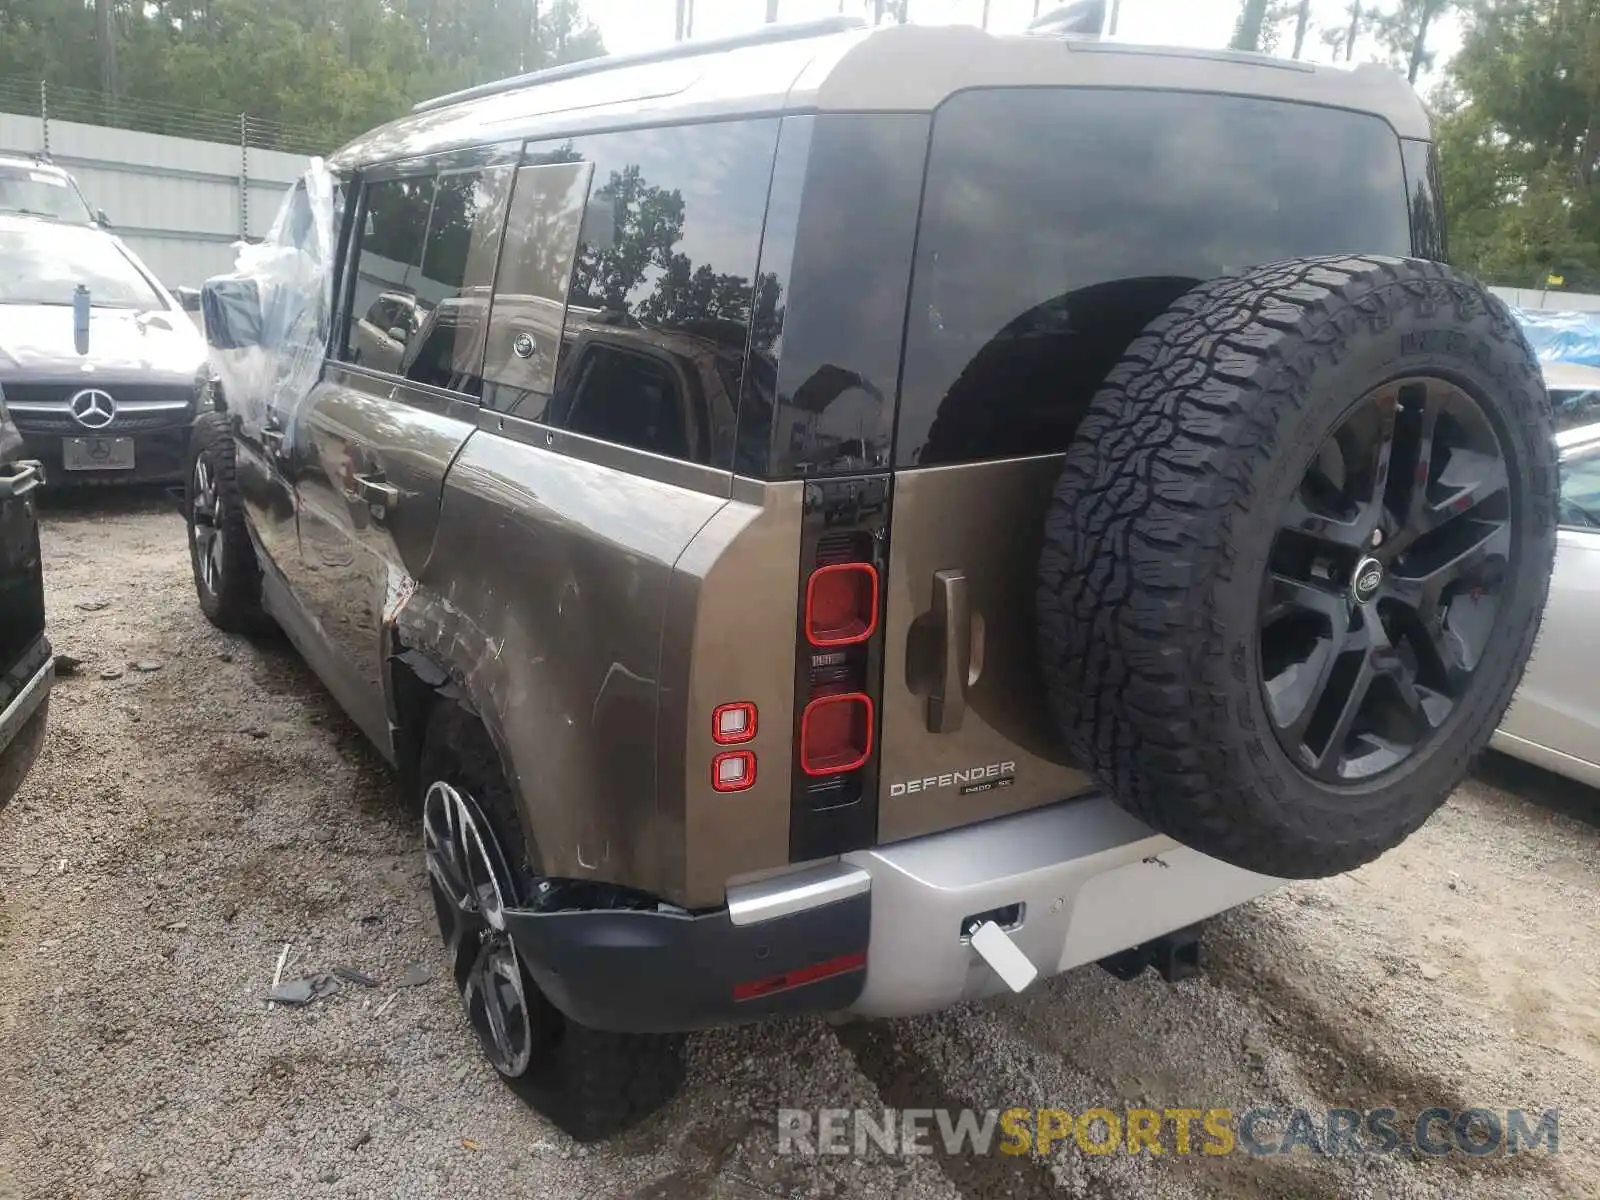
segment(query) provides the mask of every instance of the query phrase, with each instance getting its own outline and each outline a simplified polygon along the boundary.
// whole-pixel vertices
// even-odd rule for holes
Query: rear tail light
[[[713,740],[719,744],[726,745],[742,744],[754,739],[757,729],[757,709],[753,703],[741,702],[720,705],[713,712]]]
[[[879,583],[877,571],[870,563],[848,562],[821,566],[812,573],[807,583],[805,603],[805,628],[807,640],[815,647],[828,647],[854,645],[868,640],[876,629],[879,600]]]
[[[752,751],[733,751],[717,754],[712,761],[712,787],[719,792],[735,792],[747,790],[754,785],[756,778],[756,757]]]
[[[832,775],[855,770],[864,764],[870,756],[873,736],[873,705],[869,696],[860,692],[822,696],[812,700],[802,714],[800,740],[800,763],[803,771],[810,776]]]

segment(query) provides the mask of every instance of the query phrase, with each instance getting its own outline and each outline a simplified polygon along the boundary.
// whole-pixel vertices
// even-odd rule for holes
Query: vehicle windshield
[[[165,308],[158,292],[110,238],[103,235],[52,233],[47,230],[10,230],[0,230],[0,304],[73,305],[75,288],[81,283],[88,289],[92,307],[135,309]]]
[[[93,224],[94,217],[80,194],[65,176],[56,172],[32,169],[25,166],[2,164],[0,168],[0,213],[28,215],[81,225]]]

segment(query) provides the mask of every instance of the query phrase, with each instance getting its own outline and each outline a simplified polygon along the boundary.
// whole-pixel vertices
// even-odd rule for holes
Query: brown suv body
[[[439,692],[464,700],[489,730],[522,814],[533,860],[550,881],[614,885],[635,899],[609,907],[588,890],[515,923],[533,973],[559,1008],[597,1028],[672,1028],[796,1007],[912,1011],[995,990],[961,937],[967,914],[1012,909],[1035,961],[1059,970],[1185,925],[1275,883],[1186,851],[1111,806],[1062,750],[1041,695],[1033,612],[1040,529],[1066,444],[1099,381],[1142,327],[1196,281],[1273,257],[1352,249],[1435,258],[1440,230],[1427,120],[1413,93],[1391,73],[1050,37],[998,38],[959,28],[829,28],[567,71],[438,101],[345,147],[329,164],[341,185],[332,331],[322,380],[303,403],[235,422],[239,484],[264,572],[265,604],[363,729],[400,766],[414,761],[424,713]],[[881,583],[872,636],[829,656],[805,644],[803,610],[810,573],[839,553],[872,567]],[[833,776],[801,769],[802,714],[828,670],[846,675],[871,715],[865,761]],[[1268,172],[1288,145],[1272,132],[1289,112],[1296,171],[1321,156],[1307,183],[1280,179],[1275,205],[1328,198],[1299,228],[1285,212],[1256,253],[1251,196],[1225,197],[1236,159]],[[353,323],[398,291],[440,310],[392,371],[358,362]],[[714,786],[714,712],[730,702],[754,705],[753,784],[731,793]],[[772,1002],[729,1003],[729,980],[824,959],[851,967],[836,986],[780,989]],[[1188,229],[1138,227],[1121,195],[1154,220],[1187,205],[1242,212],[1223,249]],[[613,995],[619,979],[684,974],[687,960],[708,977],[629,1007]],[[1013,180],[1059,186],[1058,210],[993,210]],[[1111,178],[1112,160],[1147,142],[1141,177]],[[1204,152],[1226,157],[1216,173],[1188,171]]]

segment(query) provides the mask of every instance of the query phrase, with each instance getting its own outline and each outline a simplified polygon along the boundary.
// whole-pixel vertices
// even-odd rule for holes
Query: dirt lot
[[[282,646],[229,639],[208,627],[195,607],[180,519],[161,500],[93,497],[52,510],[46,525],[52,635],[83,666],[60,684],[49,745],[22,795],[0,815],[0,1196],[499,1196],[749,1200],[764,1196],[1091,1197],[1600,1196],[1600,795],[1495,759],[1413,840],[1375,865],[1335,880],[1293,887],[1213,924],[1204,977],[1172,987],[1149,975],[1127,985],[1092,967],[1011,999],[920,1020],[838,1026],[812,1020],[706,1035],[695,1042],[688,1088],[666,1111],[616,1144],[578,1148],[517,1102],[476,1055],[446,980],[399,986],[408,965],[439,966],[415,828],[396,803],[384,769],[298,660]],[[1113,1107],[1395,1107],[1405,1117],[1429,1106],[1560,1110],[1560,1152],[1504,1157],[1086,1156],[1069,1140],[1051,1156],[780,1157],[775,1132],[777,1107]],[[267,1008],[264,999],[285,944],[287,979],[345,964],[378,978],[374,989],[347,985],[306,1009]]]

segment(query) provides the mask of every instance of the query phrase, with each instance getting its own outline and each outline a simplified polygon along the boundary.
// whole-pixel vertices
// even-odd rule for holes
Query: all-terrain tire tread
[[[1430,765],[1433,801],[1411,804],[1399,821],[1374,821],[1356,804],[1343,814],[1335,803],[1310,811],[1287,801],[1281,778],[1249,735],[1252,709],[1242,701],[1240,643],[1217,606],[1217,591],[1242,572],[1260,572],[1261,563],[1240,563],[1231,529],[1256,503],[1258,489],[1276,468],[1287,406],[1306,407],[1311,376],[1347,354],[1352,340],[1381,330],[1406,306],[1449,312],[1469,336],[1503,342],[1508,361],[1534,361],[1509,310],[1476,283],[1443,265],[1382,257],[1343,255],[1291,261],[1203,284],[1180,299],[1133,343],[1095,397],[1068,452],[1047,518],[1037,595],[1041,660],[1053,713],[1072,753],[1135,815],[1186,844],[1231,862],[1285,877],[1319,877],[1369,861],[1413,831],[1460,780],[1510,700],[1536,635],[1554,549],[1557,472],[1543,385],[1517,377],[1504,380],[1511,397],[1499,410],[1523,426],[1517,442],[1530,481],[1525,527],[1532,578],[1519,580],[1513,664],[1493,686],[1477,688],[1458,761]]]

